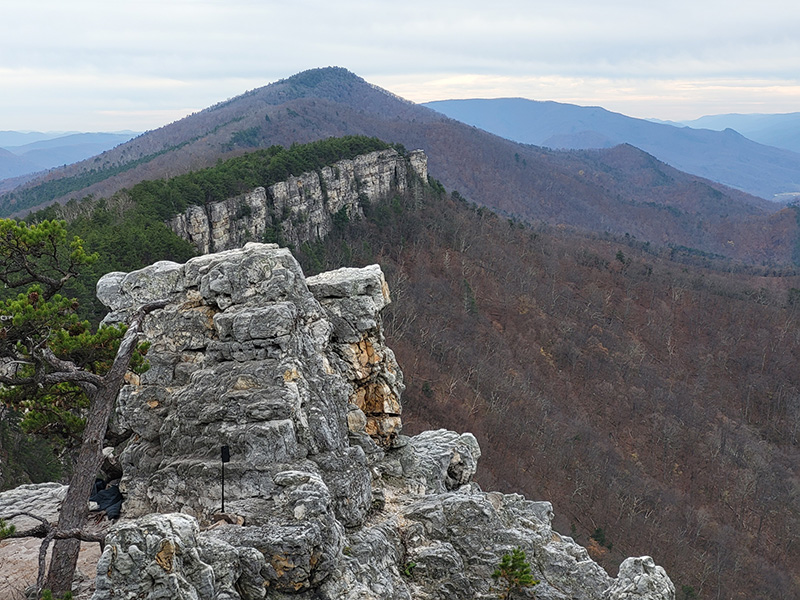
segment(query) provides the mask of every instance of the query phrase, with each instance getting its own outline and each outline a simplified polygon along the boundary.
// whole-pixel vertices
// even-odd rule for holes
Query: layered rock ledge
[[[403,157],[395,149],[387,149],[340,161],[331,166],[294,176],[266,188],[259,187],[246,194],[203,206],[193,206],[167,223],[176,234],[190,242],[203,254],[237,248],[249,241],[279,241],[299,247],[302,243],[324,238],[335,227],[335,219],[355,219],[363,217],[364,204],[385,200],[395,194],[403,194],[413,187],[427,181],[427,158],[423,151],[416,150]]]
[[[121,522],[110,532],[98,569],[96,600],[154,598],[221,600],[302,599],[465,599],[498,597],[491,574],[505,552],[522,547],[540,584],[533,590],[538,599],[672,600],[675,590],[663,570],[648,557],[627,560],[614,580],[574,541],[551,530],[551,504],[479,489],[472,480],[481,451],[473,435],[438,430],[408,438],[401,433],[402,373],[382,334],[380,310],[391,300],[380,268],[345,269],[306,279],[290,252],[271,244],[248,244],[241,249],[195,258],[182,265],[163,262],[133,273],[110,273],[98,283],[98,297],[112,309],[109,321],[123,319],[142,302],[166,297],[169,306],[150,315],[146,327],[151,369],[122,389],[113,425],[116,435],[129,438],[120,456],[124,474],[120,488],[127,494]],[[225,516],[222,520],[222,445],[230,449],[230,461],[225,467]]]

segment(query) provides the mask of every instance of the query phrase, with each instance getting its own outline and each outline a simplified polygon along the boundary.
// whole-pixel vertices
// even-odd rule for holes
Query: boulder
[[[106,546],[98,563],[98,573],[94,598],[110,598],[126,600],[138,600],[142,598],[180,600],[215,600],[215,573],[212,567],[201,559],[198,542],[199,529],[196,520],[186,515],[176,514],[153,514],[140,519],[135,523],[123,523],[114,528],[107,537]]]
[[[675,590],[674,585],[662,567],[656,565],[650,556],[626,558],[620,566],[618,576],[606,593],[608,600],[662,600],[675,597]]]
[[[469,483],[477,470],[477,462],[481,454],[480,448],[474,436],[469,433],[461,434],[441,429],[433,431],[426,431],[408,439],[399,454],[404,478],[409,482],[419,483],[426,493],[440,493],[458,488]]]
[[[0,493],[0,518],[17,513],[26,512],[47,520],[50,524],[56,524],[62,503],[66,495],[68,486],[53,482],[34,484],[26,484]],[[14,525],[17,531],[21,532],[35,528],[40,525],[40,521],[24,516],[20,516],[7,522]]]

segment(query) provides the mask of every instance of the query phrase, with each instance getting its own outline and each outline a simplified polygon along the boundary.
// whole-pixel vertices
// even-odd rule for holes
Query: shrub
[[[526,560],[525,552],[519,548],[514,548],[511,553],[504,554],[499,565],[492,574],[493,579],[500,582],[502,586],[500,591],[499,598],[506,600],[510,600],[513,593],[527,587],[531,587],[540,583],[531,574],[530,564]]]

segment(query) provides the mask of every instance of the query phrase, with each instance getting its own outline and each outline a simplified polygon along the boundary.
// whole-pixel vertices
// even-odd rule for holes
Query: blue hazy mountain
[[[518,98],[435,101],[424,105],[450,117],[514,141],[557,149],[609,148],[622,143],[628,143],[683,171],[704,177],[770,200],[781,200],[800,192],[800,153],[758,143],[731,129],[720,131],[675,126],[630,117],[598,107],[586,107],[562,103],[534,101]]]
[[[15,177],[67,164],[71,164],[99,154],[129,140],[137,134],[133,132],[105,133],[89,133],[51,134],[35,132],[25,132],[3,131],[0,135],[0,179]]]
[[[40,167],[34,162],[28,159],[23,156],[19,156],[0,147],[0,180],[19,176],[20,175],[40,170]]]
[[[0,148],[5,148],[11,146],[20,146],[39,141],[52,139],[79,132],[49,132],[27,131],[11,131],[5,130],[0,132]]]
[[[773,114],[726,114],[705,116],[692,121],[684,121],[679,124],[695,128],[702,128],[714,130],[734,129],[748,138],[760,143],[786,149],[800,153],[800,111],[795,113]]]

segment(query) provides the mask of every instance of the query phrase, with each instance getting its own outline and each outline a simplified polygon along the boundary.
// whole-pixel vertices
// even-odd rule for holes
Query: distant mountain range
[[[53,139],[81,132],[76,131],[62,132],[48,132],[26,131],[6,131],[0,131],[0,147],[15,146],[19,146],[39,141]]]
[[[220,158],[241,154],[255,148],[308,142],[341,135],[365,135],[427,151],[431,175],[469,200],[515,218],[631,236],[660,245],[670,244],[753,262],[791,262],[797,228],[793,210],[701,178],[683,173],[629,144],[608,149],[560,152],[510,141],[405,100],[339,67],[307,71],[252,91],[145,134],[83,162],[56,169],[0,197],[0,214],[18,214],[53,201],[108,196],[143,180],[169,177],[215,164]],[[682,130],[649,124],[659,129]],[[725,134],[737,141],[742,136]]]
[[[36,132],[1,131],[0,136],[0,179],[12,178],[84,160],[101,153],[129,140],[138,134],[134,132],[102,133],[65,133],[51,134]]]
[[[23,156],[20,156],[0,147],[0,179],[12,178],[42,170],[39,165]]]
[[[678,124],[695,128],[703,128],[720,131],[729,128],[733,129],[750,139],[760,143],[785,149],[800,153],[800,112],[781,114],[726,114],[705,116],[695,120],[682,122]]]
[[[692,127],[678,127],[668,124],[633,118],[598,107],[586,107],[554,102],[540,102],[517,98],[436,101],[424,105],[453,118],[517,142],[559,149],[609,148],[624,142],[635,146],[676,168],[770,200],[784,201],[800,193],[800,153],[765,145],[783,133],[790,140],[793,134],[781,130],[779,123],[786,123],[790,119],[764,119],[762,127],[753,119],[733,119],[734,115],[706,118],[693,122]],[[758,143],[741,135],[746,131],[730,129],[730,125],[742,126],[748,132],[759,132],[764,143]],[[725,130],[695,129],[695,125],[706,127],[727,122]],[[799,112],[793,120],[796,144],[800,145],[796,132],[800,129]]]

